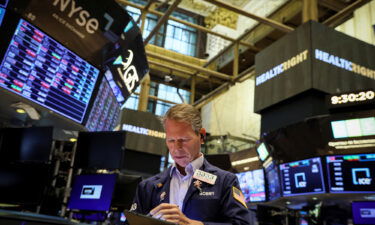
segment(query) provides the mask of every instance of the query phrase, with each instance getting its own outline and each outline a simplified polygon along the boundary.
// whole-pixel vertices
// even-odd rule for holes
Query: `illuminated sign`
[[[136,126],[127,124],[123,124],[122,126],[122,130],[126,131],[143,135],[155,137],[164,139],[166,138],[166,134],[163,132],[152,130],[147,128],[141,127]]]
[[[318,49],[315,49],[315,58],[319,60],[323,61],[327,63],[346,70],[351,71],[357,74],[373,79],[375,79],[375,70],[370,69],[360,65],[354,63],[350,61],[345,59],[328,53]]]
[[[306,60],[307,60],[308,52],[308,50],[304,50],[304,51],[291,58],[280,64],[274,67],[270,70],[256,77],[256,85],[257,86],[275,77],[289,69],[301,63]]]
[[[375,135],[375,117],[368,117],[366,118],[362,118],[345,120],[333,121],[332,120],[331,125],[332,129],[334,138],[345,138],[358,137]]]
[[[364,91],[357,91],[339,94],[332,95],[328,96],[328,103],[330,107],[338,107],[343,105],[346,106],[348,105],[363,104],[375,103],[375,92],[372,90],[366,90]]]

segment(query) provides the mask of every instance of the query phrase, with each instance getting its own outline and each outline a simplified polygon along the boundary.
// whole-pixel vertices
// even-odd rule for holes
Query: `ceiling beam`
[[[236,42],[237,40],[233,38],[219,33],[211,30],[203,26],[202,26],[188,22],[184,20],[179,19],[172,16],[170,16],[169,19],[185,25],[194,28],[203,32],[211,34],[232,42]],[[117,0],[117,2],[123,5],[127,5],[141,10],[145,10],[145,7],[139,5],[134,3],[123,0]],[[240,44],[247,47],[256,53],[260,51],[260,49],[248,43],[243,41],[239,41],[239,45]],[[163,13],[152,9],[148,9],[148,13],[154,14],[159,16],[163,16],[165,14]]]
[[[229,75],[215,71],[192,64],[184,62],[168,57],[162,55],[147,51],[147,56],[154,58],[159,59],[172,63],[192,69],[196,70],[203,73],[225,80],[230,80],[232,79]]]
[[[319,0],[317,4],[321,6],[337,12],[345,8],[346,6],[343,2],[339,1],[325,0]]]
[[[349,16],[351,14],[357,9],[363,5],[371,1],[372,0],[358,0],[356,1],[345,8],[334,15],[323,22],[323,24],[328,26],[331,27],[335,27],[341,24],[345,18]]]
[[[211,3],[217,6],[224,8],[242,15],[248,17],[257,21],[268,25],[274,28],[284,32],[286,33],[290,32],[294,30],[293,28],[279,22],[263,17],[261,17],[243,10],[240,8],[227,3],[219,0],[204,0]]]
[[[171,13],[176,9],[178,5],[182,0],[175,0],[174,2],[163,15],[158,21],[154,28],[153,29],[149,34],[145,40],[144,41],[144,45],[147,45],[153,36],[157,33],[160,28],[168,19]]]

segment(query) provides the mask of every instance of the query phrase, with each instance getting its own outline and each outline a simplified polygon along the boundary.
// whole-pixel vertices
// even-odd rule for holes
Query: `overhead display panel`
[[[78,123],[82,123],[97,79],[99,74],[99,70],[31,24],[21,18],[4,56],[0,66],[0,86],[14,93],[34,102],[55,112]]]
[[[121,109],[121,105],[117,101],[116,97],[111,88],[109,83],[105,77],[103,77],[97,94],[92,108],[91,109],[88,119],[85,126],[89,131],[112,131],[115,127],[119,121]]]
[[[345,92],[354,92],[371,89],[375,86],[375,47],[371,45],[313,21],[309,21],[283,37],[256,55],[255,63],[256,67],[254,111],[259,113],[270,107],[301,94],[309,90],[317,90],[329,94],[335,94]]]
[[[65,45],[90,62],[97,66],[101,65],[102,59],[102,50],[105,45],[113,43],[119,40],[122,33],[127,24],[130,20],[130,16],[113,0],[102,1],[80,0],[56,0],[52,1],[48,0],[22,0],[24,1],[15,2],[11,4],[27,19],[35,25],[46,31],[50,35]]]

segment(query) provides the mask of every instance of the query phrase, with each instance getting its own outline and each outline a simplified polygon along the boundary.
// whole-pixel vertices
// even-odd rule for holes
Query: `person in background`
[[[163,123],[166,134],[166,143],[170,153],[175,163],[169,168],[163,172],[147,179],[141,182],[137,189],[135,198],[130,211],[133,211],[178,224],[191,225],[220,225],[228,224],[245,225],[250,224],[251,218],[250,213],[244,200],[244,197],[239,187],[239,183],[236,175],[218,168],[207,162],[200,150],[201,144],[203,144],[206,131],[202,126],[202,122],[200,112],[192,106],[188,104],[177,104],[169,109],[163,118]]]

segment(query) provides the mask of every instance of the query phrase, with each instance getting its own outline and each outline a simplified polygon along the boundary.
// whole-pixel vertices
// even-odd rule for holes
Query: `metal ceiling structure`
[[[140,19],[142,23],[141,30],[148,12],[160,17],[156,26],[145,40],[145,46],[149,41],[157,32],[162,24],[168,20],[173,20],[211,35],[214,35],[232,43],[202,65],[195,64],[161,54],[157,54],[146,49],[149,62],[151,66],[150,77],[146,76],[143,86],[147,86],[150,79],[159,82],[164,82],[165,75],[174,75],[173,81],[169,82],[168,84],[176,87],[186,89],[191,91],[191,103],[200,108],[218,94],[227,89],[236,82],[252,77],[255,73],[254,66],[256,53],[267,47],[287,33],[292,31],[304,22],[312,19],[331,27],[337,26],[353,16],[354,10],[371,1],[369,0],[289,0],[266,18],[258,16],[240,8],[247,2],[240,1],[204,0],[207,2],[216,6],[255,20],[260,23],[253,28],[245,30],[243,34],[236,38],[231,37],[198,25],[181,20],[170,15],[178,6],[181,0],[166,1],[162,4],[170,4],[167,10],[164,14],[149,6],[162,3],[155,0],[150,0],[146,6],[141,6],[125,0],[117,0],[118,3],[125,6],[131,6],[140,9],[142,13]],[[148,94],[143,91],[141,98],[140,102],[147,102]],[[145,104],[140,104],[139,110],[145,110]],[[158,99],[154,96],[150,97],[154,99]]]

